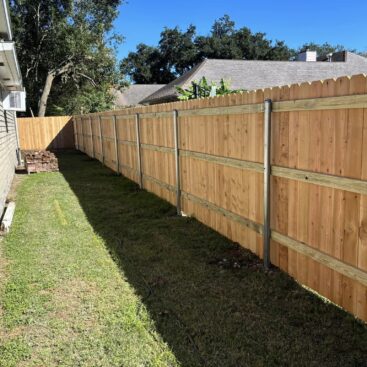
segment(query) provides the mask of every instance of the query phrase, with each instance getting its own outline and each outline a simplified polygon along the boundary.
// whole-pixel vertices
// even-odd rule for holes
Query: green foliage
[[[113,22],[118,14],[118,6],[122,0],[11,0],[10,4],[15,38],[17,46],[17,51],[27,93],[28,105],[36,113],[39,107],[40,98],[45,86],[47,75],[55,75],[47,104],[49,113],[54,113],[60,109],[70,112],[80,112],[80,108],[71,110],[67,99],[75,98],[83,101],[82,96],[93,89],[95,102],[93,108],[102,109],[110,98],[106,84],[110,86],[119,83],[119,75],[116,65],[115,52],[114,48],[122,40],[119,35],[111,33]],[[85,112],[92,111],[87,103],[83,108]]]
[[[234,90],[230,89],[230,83],[222,78],[219,83],[219,87],[215,82],[208,83],[207,79],[204,77],[198,81],[192,82],[189,88],[185,88],[177,87],[176,88],[179,93],[178,100],[187,100],[203,98],[217,96],[225,95],[239,92],[239,90]]]
[[[104,84],[100,84],[97,89],[92,85],[87,84],[82,88],[77,93],[73,94],[73,85],[63,85],[59,92],[59,98],[55,98],[55,95],[58,91],[58,87],[52,97],[52,102],[49,106],[48,111],[48,115],[71,115],[76,112],[81,114],[90,112],[92,113],[100,111],[112,110],[114,106],[114,97],[110,91],[110,85],[106,83]],[[69,98],[71,93],[74,98]],[[68,95],[68,90],[70,87],[70,93]]]
[[[121,62],[120,67],[121,72],[137,83],[168,83],[183,74],[205,58],[271,60],[287,60],[294,55],[294,51],[287,47],[283,41],[274,42],[266,38],[266,33],[253,33],[249,28],[245,27],[238,29],[227,14],[214,22],[210,34],[206,36],[196,35],[196,26],[190,25],[185,32],[176,27],[172,29],[166,27],[161,34],[160,41],[156,47],[139,44],[135,52],[130,52],[128,56]]]

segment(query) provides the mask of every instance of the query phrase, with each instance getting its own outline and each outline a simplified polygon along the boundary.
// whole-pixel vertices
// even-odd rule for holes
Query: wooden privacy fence
[[[144,188],[169,201],[185,212],[267,260],[268,236],[270,240],[270,261],[303,283],[367,322],[367,80],[365,74],[356,76],[255,91],[207,99],[171,103],[74,117],[76,148],[137,182]]]
[[[20,146],[21,150],[49,150],[68,149],[72,149],[75,147],[73,126],[72,121],[70,116],[50,116],[52,117],[32,118],[17,118],[18,123]]]

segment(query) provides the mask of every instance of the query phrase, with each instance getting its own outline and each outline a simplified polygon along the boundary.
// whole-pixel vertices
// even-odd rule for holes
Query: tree
[[[160,57],[159,50],[155,47],[148,46],[144,44],[138,44],[137,47],[136,52],[130,52],[128,56],[121,61],[120,68],[122,73],[129,76],[133,81],[139,84],[161,83],[165,83],[165,76],[160,73],[161,66],[159,65],[160,61]]]
[[[38,116],[44,116],[51,101],[52,107],[49,111],[64,110],[71,112],[78,112],[72,109],[68,99],[84,95],[87,90],[93,90],[103,106],[109,99],[109,87],[118,82],[118,77],[115,66],[116,61],[113,47],[121,38],[117,35],[107,36],[112,28],[113,21],[118,13],[117,7],[122,0],[12,0],[10,4],[18,55],[30,106],[34,111],[38,110]],[[99,108],[98,103],[92,107],[87,105],[86,112]]]
[[[190,69],[195,63],[195,59],[197,52],[194,42],[194,38],[196,34],[196,28],[191,24],[184,33],[177,27],[172,29],[166,28],[164,30],[161,34],[161,38],[159,42],[159,49],[160,57],[163,62],[163,68],[167,71],[167,75],[171,74],[170,77],[174,79]]]
[[[274,42],[266,38],[266,33],[252,33],[250,29],[245,27],[236,30],[235,24],[227,14],[214,22],[210,34],[206,36],[196,35],[196,28],[191,24],[185,32],[176,27],[172,29],[166,27],[161,35],[158,45],[154,47],[140,44],[135,52],[131,52],[122,62],[120,67],[121,71],[135,82],[140,83],[168,83],[192,68],[193,66],[206,58],[233,59],[287,60],[294,55],[294,51],[287,47],[283,41]]]
[[[139,44],[135,52],[130,52],[126,58],[121,61],[120,68],[122,73],[129,76],[135,83],[144,84],[165,84],[181,75],[197,63],[197,50],[194,41],[196,30],[194,26],[189,26],[187,30],[183,33],[178,27],[171,29],[166,27],[162,32],[158,46],[154,47],[143,44]]]

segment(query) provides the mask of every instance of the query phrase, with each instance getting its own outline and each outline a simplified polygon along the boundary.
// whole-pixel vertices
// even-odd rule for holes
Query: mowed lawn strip
[[[61,173],[33,175],[25,178],[18,192],[16,217],[12,231],[1,244],[6,262],[6,278],[2,288],[2,299],[0,366],[234,366],[367,366],[367,328],[348,314],[305,290],[285,274],[275,269],[265,273],[258,258],[193,219],[177,217],[172,206],[148,192],[140,191],[136,184],[113,173],[98,162],[78,153],[60,154]]]
[[[103,240],[93,229],[85,215],[76,196],[61,173],[37,174],[25,178],[18,191],[16,214],[11,232],[1,244],[6,261],[5,282],[1,288],[0,355],[0,366],[178,366],[175,357],[156,331],[153,322],[141,300],[111,257]]]

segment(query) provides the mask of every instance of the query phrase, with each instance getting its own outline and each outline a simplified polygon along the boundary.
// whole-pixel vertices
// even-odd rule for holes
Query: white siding
[[[3,211],[6,198],[15,172],[15,168],[17,164],[17,152],[16,121],[16,117],[15,112],[9,111],[4,111],[0,100],[0,217]]]

